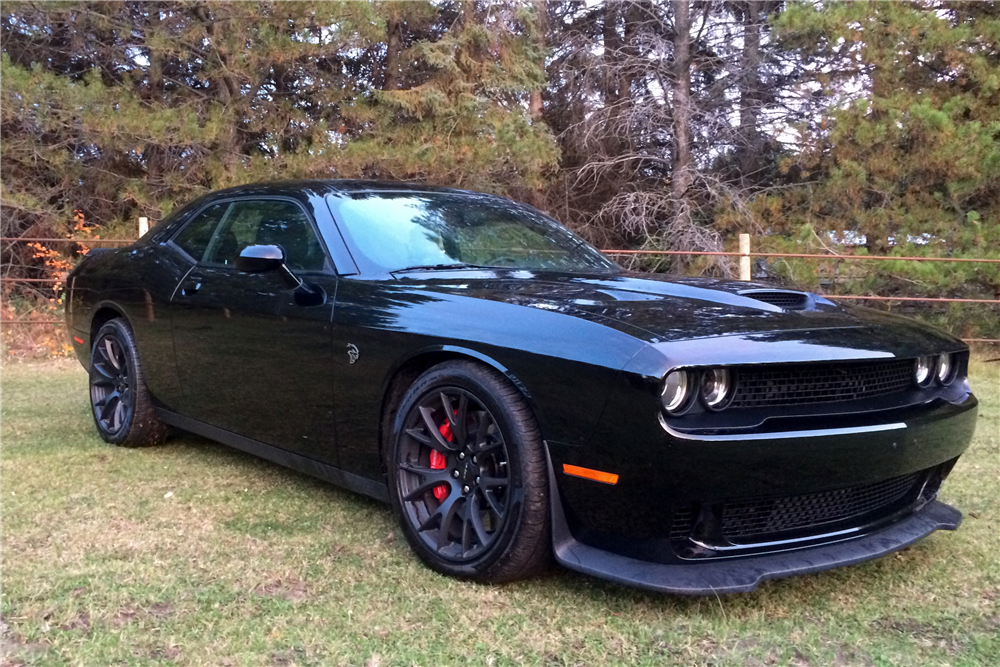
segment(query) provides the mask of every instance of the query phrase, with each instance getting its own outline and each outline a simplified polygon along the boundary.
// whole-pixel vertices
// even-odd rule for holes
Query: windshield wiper
[[[490,266],[465,263],[453,263],[445,264],[441,264],[412,266],[400,269],[392,270],[393,273],[412,271],[426,271],[447,270],[473,268],[487,269],[492,268],[499,268]]]

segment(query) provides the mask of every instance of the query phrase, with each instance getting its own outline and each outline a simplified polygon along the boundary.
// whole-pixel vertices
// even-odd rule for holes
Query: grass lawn
[[[956,533],[938,533],[911,548],[880,560],[835,571],[766,583],[753,593],[715,598],[682,598],[642,593],[552,567],[546,576],[497,588],[445,579],[424,568],[410,552],[388,507],[197,437],[182,435],[155,449],[118,449],[100,442],[90,418],[85,373],[74,361],[7,365],[3,368],[0,481],[3,665],[467,665],[602,665],[999,665],[1000,654],[1000,363],[975,363],[972,383],[982,403],[976,439],[943,488],[942,499],[964,510],[966,520]]]

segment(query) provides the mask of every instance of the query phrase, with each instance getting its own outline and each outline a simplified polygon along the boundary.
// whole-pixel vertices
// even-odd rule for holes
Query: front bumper
[[[938,529],[955,530],[962,514],[935,500],[938,487],[971,440],[977,417],[977,400],[968,394],[957,402],[937,401],[920,406],[863,415],[840,427],[754,434],[685,435],[657,425],[658,431],[632,429],[627,440],[602,437],[583,448],[548,442],[552,464],[554,543],[557,560],[569,568],[638,587],[668,592],[693,594],[751,591],[761,580],[817,571],[874,558],[904,547]],[[619,474],[617,484],[603,484],[563,474],[564,463]]]
[[[682,595],[699,595],[747,592],[755,589],[761,581],[816,572],[870,560],[904,548],[937,530],[956,530],[963,516],[958,510],[938,501],[933,501],[901,522],[865,536],[815,547],[728,560],[678,564],[653,563],[605,551],[580,543],[570,533],[556,496],[553,511],[553,536],[555,556],[559,563],[572,570],[642,589]]]

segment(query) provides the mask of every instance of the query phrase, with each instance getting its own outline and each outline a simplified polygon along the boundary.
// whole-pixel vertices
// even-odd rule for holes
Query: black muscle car
[[[66,317],[78,357],[88,370],[95,423],[102,439],[125,447],[158,443],[176,426],[391,503],[410,545],[430,567],[450,575],[493,583],[528,576],[554,557],[568,568],[639,587],[675,593],[750,591],[762,580],[850,564],[898,550],[938,529],[956,529],[962,514],[935,499],[940,486],[971,439],[978,406],[966,380],[969,349],[950,335],[892,316],[836,304],[818,295],[757,284],[627,273],[550,217],[508,199],[458,190],[362,181],[307,181],[244,186],[213,193],[187,205],[128,248],[91,252],[69,276]]]

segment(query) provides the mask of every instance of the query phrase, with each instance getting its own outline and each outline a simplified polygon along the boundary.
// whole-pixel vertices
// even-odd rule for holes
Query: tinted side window
[[[235,202],[231,213],[218,234],[205,258],[206,263],[226,265],[234,265],[236,258],[243,249],[250,245],[279,245],[284,249],[288,266],[295,271],[323,270],[326,266],[325,253],[315,234],[307,216],[300,207],[288,201],[265,201]]]
[[[217,226],[224,217],[230,205],[228,202],[214,205],[204,211],[188,223],[174,239],[174,243],[180,247],[192,257],[197,260],[201,260]]]

